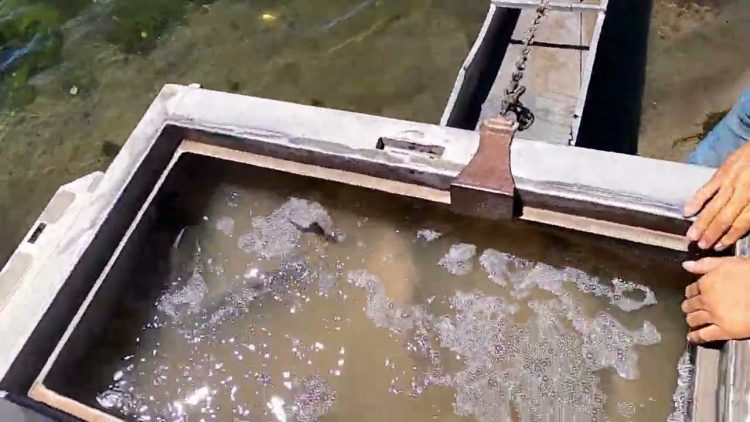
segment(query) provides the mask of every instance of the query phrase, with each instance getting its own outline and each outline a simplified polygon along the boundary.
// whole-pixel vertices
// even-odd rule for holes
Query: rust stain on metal
[[[476,154],[451,185],[451,205],[454,210],[462,214],[478,217],[493,219],[505,219],[513,217],[515,206],[515,186],[510,167],[510,148],[517,125],[502,117],[496,117],[485,122],[480,129],[480,141]]]

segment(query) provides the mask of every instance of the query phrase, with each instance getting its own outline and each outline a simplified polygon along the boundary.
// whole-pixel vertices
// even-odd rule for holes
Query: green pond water
[[[0,0],[0,226],[0,263],[7,259],[58,186],[93,171],[105,169],[164,83],[200,83],[206,88],[427,122],[438,122],[458,70],[480,27],[489,3],[484,0],[251,0]]]

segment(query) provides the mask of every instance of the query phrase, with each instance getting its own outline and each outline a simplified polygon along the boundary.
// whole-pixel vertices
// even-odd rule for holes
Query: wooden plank
[[[88,422],[123,422],[121,419],[114,417],[99,410],[88,406],[68,397],[59,394],[46,388],[43,384],[37,384],[29,392],[29,397],[39,402],[44,403],[51,407],[62,411],[75,417]]]
[[[564,213],[530,207],[524,207],[520,219],[530,221],[607,237],[615,238],[641,244],[659,247],[682,252],[686,251],[688,246],[684,236],[666,233],[659,231],[633,226]]]
[[[535,123],[527,130],[518,134],[525,139],[560,144],[567,144],[570,134],[574,111],[580,88],[581,51],[534,46],[531,52],[522,83],[528,89],[521,99],[525,106],[530,108],[535,117]],[[515,69],[515,62],[523,47],[519,45],[511,45],[488,97],[482,108],[480,123],[496,115],[503,99],[505,90]]]
[[[279,171],[335,182],[342,182],[350,185],[368,189],[381,191],[392,194],[411,197],[444,204],[450,204],[450,196],[448,191],[407,183],[375,177],[363,174],[289,161],[266,156],[193,141],[184,140],[178,149],[179,153],[189,153],[207,156]]]
[[[544,43],[581,46],[581,36],[582,20],[581,13],[570,13],[558,11],[549,11],[544,16],[535,34],[535,41],[539,43]],[[536,11],[528,8],[521,11],[512,39],[517,42],[525,40],[528,30],[536,17]]]

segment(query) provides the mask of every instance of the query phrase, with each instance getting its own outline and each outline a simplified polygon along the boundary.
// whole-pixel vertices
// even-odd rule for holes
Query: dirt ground
[[[750,85],[750,3],[740,0],[666,0],[654,2],[649,37],[646,76],[638,150],[640,155],[656,158],[678,161],[683,160],[699,141],[706,128],[717,121],[719,114],[730,108],[743,88]]]

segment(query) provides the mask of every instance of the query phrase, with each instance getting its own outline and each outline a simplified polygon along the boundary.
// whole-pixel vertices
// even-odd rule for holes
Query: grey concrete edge
[[[178,86],[165,86],[159,94],[131,135],[90,196],[86,205],[64,231],[55,239],[49,239],[47,250],[38,251],[35,255],[39,258],[23,276],[25,281],[15,290],[12,297],[0,312],[0,338],[4,338],[0,358],[0,379],[4,378],[7,372],[85,250],[111,211],[118,197],[157,138],[163,127],[171,102],[186,89]]]
[[[680,219],[682,206],[694,193],[703,184],[713,175],[714,169],[641,157],[581,148],[573,148],[541,142],[517,140],[513,142],[511,156],[512,172],[518,188],[609,205]]]
[[[96,296],[102,284],[119,258],[122,251],[138,225],[143,218],[144,214],[158,193],[159,189],[163,184],[170,171],[177,162],[182,154],[178,149],[160,176],[144,203],[139,209],[133,221],[129,224],[127,229],[121,240],[118,243],[111,257],[93,285],[87,293],[85,298],[80,307],[75,314],[39,374],[37,375],[29,393],[33,394],[34,390],[42,386],[46,387],[45,380],[50,371],[57,361],[58,357],[77,328],[82,318]],[[47,403],[49,406],[53,403]]]
[[[187,91],[170,116],[169,122],[183,127],[273,144],[286,148],[303,149],[313,153],[341,155],[363,163],[376,162],[454,178],[471,159],[478,145],[478,133],[426,124],[248,97],[205,90]],[[512,172],[518,189],[627,209],[682,220],[681,207],[697,189],[712,176],[714,169],[641,157],[526,140],[517,137],[512,144],[511,157]],[[379,137],[405,138],[416,144],[443,146],[444,152],[439,159],[405,158],[374,149]],[[412,180],[401,180],[419,184],[418,175]],[[447,189],[447,185],[434,187]]]

